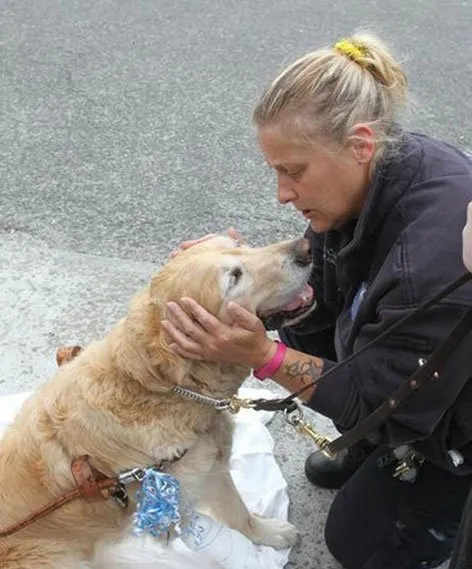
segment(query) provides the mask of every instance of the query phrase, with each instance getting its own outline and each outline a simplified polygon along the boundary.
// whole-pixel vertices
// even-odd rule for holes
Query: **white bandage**
[[[263,566],[258,559],[258,548],[246,537],[240,533],[225,526],[217,522],[208,516],[200,513],[194,515],[193,527],[199,537],[189,533],[184,533],[181,538],[187,546],[192,550],[205,553],[213,559],[221,564],[222,568],[227,569],[256,569]]]

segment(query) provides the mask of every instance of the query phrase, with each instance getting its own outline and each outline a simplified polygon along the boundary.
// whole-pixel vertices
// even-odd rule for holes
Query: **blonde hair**
[[[338,42],[333,46],[312,52],[299,59],[279,74],[262,95],[253,112],[253,123],[259,127],[281,123],[295,129],[294,134],[306,144],[315,144],[320,139],[344,145],[357,123],[369,123],[373,129],[380,148],[392,137],[392,129],[400,110],[406,105],[407,79],[399,63],[394,59],[385,45],[376,37],[368,33],[359,33]]]

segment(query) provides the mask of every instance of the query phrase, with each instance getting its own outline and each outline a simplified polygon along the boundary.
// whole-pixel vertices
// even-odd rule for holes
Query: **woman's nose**
[[[284,205],[289,203],[297,198],[297,194],[288,182],[288,181],[279,176],[278,179],[277,197],[280,204]]]

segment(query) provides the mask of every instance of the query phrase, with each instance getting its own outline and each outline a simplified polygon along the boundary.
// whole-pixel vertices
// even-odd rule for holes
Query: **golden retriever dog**
[[[307,280],[311,269],[310,251],[307,240],[289,241],[261,248],[239,247],[227,237],[217,237],[181,253],[169,261],[131,302],[127,315],[102,339],[91,344],[59,368],[55,376],[39,388],[26,402],[0,442],[0,532],[20,522],[49,503],[78,488],[70,466],[78,457],[87,456],[95,472],[111,478],[131,469],[158,465],[180,481],[184,503],[211,511],[213,516],[258,544],[284,548],[294,543],[297,533],[292,525],[283,521],[258,517],[248,512],[229,475],[228,464],[232,440],[231,414],[177,393],[172,389],[178,386],[215,398],[227,398],[235,394],[250,371],[246,367],[187,360],[170,351],[160,322],[166,317],[166,303],[186,296],[193,297],[211,312],[225,320],[227,301],[234,300],[263,317],[283,312],[286,318],[303,316],[310,308]],[[129,530],[131,516],[135,509],[135,493],[140,484],[136,481],[127,486],[128,498],[106,499],[100,496],[79,497],[8,536],[0,537],[1,569],[75,569],[81,563],[93,563],[94,552],[99,545],[120,540]]]

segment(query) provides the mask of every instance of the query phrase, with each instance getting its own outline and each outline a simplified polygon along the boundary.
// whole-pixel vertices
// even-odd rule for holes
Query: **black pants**
[[[325,529],[325,537],[328,548],[345,569],[415,569],[436,567],[450,557],[465,501],[472,483],[472,477],[459,477],[427,462],[422,467],[414,483],[404,482],[393,477],[394,463],[379,467],[379,462],[389,451],[385,449],[376,449],[338,493],[331,507]]]
[[[326,543],[333,556],[341,563],[344,569],[425,569],[437,567],[450,556],[466,499],[472,484],[472,476],[460,477],[427,462],[422,466],[415,483],[404,482],[392,476],[396,464],[392,462],[381,467],[382,459],[391,452],[387,449],[378,448],[367,459],[359,469],[337,494],[331,507],[325,529]],[[301,351],[318,355],[312,350],[316,344],[310,336],[299,336],[288,331],[281,331],[280,335],[284,342]]]
[[[466,505],[463,511],[461,523],[456,539],[452,557],[449,567],[449,569],[472,569],[472,492],[470,492]]]

